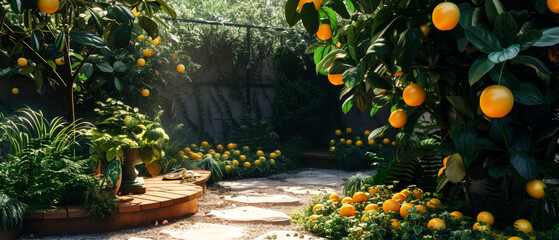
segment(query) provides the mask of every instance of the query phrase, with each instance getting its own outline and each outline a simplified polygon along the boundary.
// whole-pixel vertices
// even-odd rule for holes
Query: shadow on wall
[[[21,108],[27,107],[27,106],[37,111],[41,110],[48,119],[59,116],[64,116],[65,109],[64,104],[63,96],[59,95],[56,91],[48,86],[43,86],[43,92],[39,93],[37,90],[37,86],[33,80],[25,78],[13,78],[6,81],[0,81],[0,112],[9,113]],[[19,93],[16,95],[12,94],[12,90],[15,86],[19,89]]]

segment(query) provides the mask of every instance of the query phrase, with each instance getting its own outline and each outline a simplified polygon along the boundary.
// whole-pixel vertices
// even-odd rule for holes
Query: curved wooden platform
[[[105,232],[154,224],[157,221],[169,220],[183,217],[197,212],[197,198],[202,195],[206,187],[206,182],[209,178],[212,172],[201,170],[195,170],[202,175],[197,181],[190,183],[183,183],[179,180],[163,181],[161,177],[151,178],[145,178],[146,189],[146,193],[137,195],[129,195],[133,200],[129,202],[119,203],[118,212],[114,218],[103,222],[96,222],[86,219],[86,211],[77,206],[59,207],[54,211],[46,212],[38,212],[27,215],[24,221],[23,231],[27,233],[34,233],[34,236]]]

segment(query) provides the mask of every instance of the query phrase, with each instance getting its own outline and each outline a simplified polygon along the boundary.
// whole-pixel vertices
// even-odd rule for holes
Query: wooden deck
[[[197,212],[197,198],[202,195],[205,190],[206,181],[210,178],[211,172],[202,170],[195,170],[202,175],[197,181],[190,183],[183,183],[179,180],[171,180],[163,181],[161,177],[151,178],[145,178],[146,189],[146,193],[137,195],[127,195],[134,198],[129,202],[120,203],[115,218],[101,222],[94,222],[86,219],[86,211],[77,206],[58,207],[55,211],[30,213],[26,216],[23,231],[27,233],[34,233],[35,236],[86,233],[103,232],[114,231],[128,228],[152,225],[157,221],[169,220],[183,217]]]

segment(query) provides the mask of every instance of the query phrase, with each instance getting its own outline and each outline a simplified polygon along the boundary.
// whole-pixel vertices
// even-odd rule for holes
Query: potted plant
[[[145,192],[145,187],[143,187],[143,179],[137,177],[136,165],[143,163],[147,165],[153,164],[164,156],[163,146],[166,144],[169,138],[156,117],[156,121],[150,120],[145,114],[140,114],[138,108],[133,108],[120,101],[110,98],[104,103],[98,101],[99,108],[94,109],[100,119],[91,131],[93,146],[89,149],[93,159],[100,161],[105,158],[109,163],[116,161],[120,161],[122,157],[122,182],[126,187],[119,192],[126,193],[132,192],[137,193]],[[111,182],[116,180],[116,175],[107,174],[105,179]],[[112,172],[118,172],[117,167],[113,165]],[[151,170],[150,173],[154,174]]]

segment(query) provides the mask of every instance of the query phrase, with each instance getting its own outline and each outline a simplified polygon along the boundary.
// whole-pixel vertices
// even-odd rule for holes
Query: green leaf
[[[300,14],[297,11],[299,0],[288,0],[285,7],[285,14],[286,20],[290,27],[294,26],[301,18]]]
[[[35,72],[35,67],[29,65],[19,70],[18,73],[23,75],[27,75],[33,72],[34,70]]]
[[[367,73],[366,79],[368,83],[372,88],[387,89],[392,89],[393,87],[390,80],[387,79],[382,77],[376,73],[372,71],[368,72],[370,73]]]
[[[319,65],[318,64],[323,58],[323,52],[325,48],[324,46],[319,46],[314,49],[314,53],[313,58],[315,65]],[[311,46],[312,48],[312,45]]]
[[[358,0],[358,4],[361,8],[362,12],[367,13],[372,13],[378,6],[380,2],[380,0]]]
[[[543,103],[544,103],[543,95],[535,85],[529,82],[522,82],[519,90],[512,90],[515,102],[517,102],[524,105],[539,105]]]
[[[43,80],[43,75],[41,70],[37,68],[35,72],[32,74],[34,75],[33,77],[37,87],[37,89],[41,89],[44,81]]]
[[[317,52],[315,51],[320,51],[324,50],[324,47],[328,45],[328,43],[323,41],[319,41],[310,45],[305,51],[306,54],[315,53]],[[317,64],[319,62],[321,58],[317,61],[315,59],[315,64]],[[320,47],[322,47],[322,50],[319,50]]]
[[[403,68],[407,68],[414,62],[417,55],[418,55],[421,42],[422,37],[423,39],[423,34],[419,27],[413,27],[406,31],[400,39],[398,43],[398,47],[396,48],[396,52],[398,55],[398,61],[399,65]]]
[[[457,183],[463,180],[466,175],[466,168],[463,161],[462,157],[458,154],[454,154],[452,155],[451,155],[447,162],[447,167],[445,171],[445,174],[451,182],[456,183]]]
[[[484,56],[480,56],[473,62],[470,68],[468,76],[469,76],[469,82],[470,86],[474,85],[477,82],[495,66],[495,64],[488,59],[488,58]]]
[[[508,152],[504,149],[503,149],[490,139],[484,138],[479,138],[475,140],[473,148],[477,150],[489,150],[503,152]]]
[[[378,137],[380,137],[378,136],[391,127],[389,125],[385,125],[383,126],[373,130],[369,135],[368,138],[368,140],[374,139]]]
[[[356,46],[355,32],[355,28],[352,24],[347,31],[348,46],[348,50],[351,58],[357,61]]]
[[[114,85],[116,90],[120,92],[122,89],[122,87],[120,81],[117,77],[114,77]]]
[[[466,124],[462,124],[457,126],[451,131],[450,135],[454,143],[456,151],[461,154],[466,155],[471,152],[474,143],[477,138],[477,133],[474,128]]]
[[[460,13],[459,24],[464,28],[471,26],[472,26],[472,17],[474,10],[474,8],[468,3],[460,3],[458,5]]]
[[[548,47],[553,46],[559,44],[559,27],[551,27],[553,28],[548,28],[542,31],[542,36],[537,42],[533,44],[533,46],[540,47]]]
[[[355,87],[359,82],[360,80],[358,71],[356,67],[348,69],[344,72],[342,80],[347,87],[351,89]]]
[[[383,105],[379,105],[379,104],[373,102],[373,104],[372,108],[370,112],[370,116],[373,117],[374,117],[374,116],[378,111],[380,109],[384,106]]]
[[[444,188],[449,181],[448,176],[447,178],[446,174],[441,174],[441,176],[437,178],[437,186],[436,191],[439,192]],[[416,216],[416,214],[412,214],[412,218],[414,216]],[[421,230],[421,228],[422,227],[417,227],[420,228],[419,230]],[[418,234],[422,232],[420,231],[419,231]],[[414,227],[414,231],[415,229],[416,227]]]
[[[391,50],[391,49],[387,42],[388,41],[383,38],[378,38],[374,43],[370,45],[366,52],[366,55],[377,55],[375,56],[382,55],[386,55],[390,54]]]
[[[114,70],[110,64],[106,62],[102,62],[104,63],[99,63],[95,65],[103,72],[108,73],[113,73],[114,71]]]
[[[98,14],[89,8],[87,8],[91,16],[90,21],[94,21],[93,22],[99,35],[102,35],[103,33],[103,27],[101,23],[101,19]]]
[[[333,9],[326,7],[322,7],[320,10],[324,12],[328,17],[333,33],[337,32],[338,24],[337,18],[335,13]]]
[[[330,7],[343,18],[347,19],[350,18],[349,12],[347,10],[345,5],[342,0],[331,0],[328,6]]]
[[[156,2],[160,4],[160,7],[163,12],[167,13],[170,17],[175,18],[177,17],[177,13],[164,1],[162,0],[156,0]]]
[[[505,165],[491,164],[488,169],[488,174],[493,178],[500,178],[502,177],[509,171],[510,167],[509,165]]]
[[[495,24],[494,32],[497,37],[506,45],[511,45],[516,37],[518,33],[518,29],[515,21],[512,15],[508,12],[502,12],[497,18]]]
[[[95,47],[98,48],[102,48],[106,47],[106,43],[104,40],[97,36],[91,33],[87,32],[70,32],[70,36],[71,40],[76,42],[82,45]]]
[[[498,16],[505,11],[503,4],[498,0],[486,0],[485,3],[485,5],[487,17],[490,23],[495,23]]]
[[[126,65],[122,62],[120,61],[116,61],[113,63],[113,67],[114,71],[119,72],[125,72],[127,69]]]
[[[466,99],[462,96],[446,96],[447,99],[450,103],[456,110],[459,113],[466,116],[466,117],[470,119],[474,119],[474,115],[475,113],[471,106],[467,104]]]
[[[534,159],[532,158],[527,154],[523,152],[513,152],[510,157],[510,162],[515,170],[527,181],[534,179],[535,180],[537,167]]]
[[[506,49],[501,51],[491,52],[488,56],[488,58],[492,63],[497,64],[515,58],[518,54],[520,50],[520,46],[519,44],[516,44],[512,45]]]
[[[465,32],[466,38],[478,49],[483,52],[488,54],[494,51],[501,51],[501,45],[499,39],[491,32],[482,27],[474,26],[465,28]]]
[[[316,72],[318,73],[322,69],[330,66],[331,63],[337,58],[345,58],[347,55],[345,51],[340,49],[335,49],[330,52],[325,56],[323,58],[316,66]]]
[[[61,31],[57,36],[55,40],[55,46],[58,51],[62,51],[65,45],[66,41],[65,36],[65,32],[63,31]]]
[[[23,8],[23,4],[22,4],[21,0],[11,0],[10,6],[12,10],[15,14],[18,14],[22,13]]]
[[[345,100],[345,101],[342,106],[342,110],[344,114],[347,114],[351,109],[353,105],[353,96],[352,96]]]
[[[511,60],[511,64],[520,64],[533,68],[536,72],[539,78],[549,85],[550,76],[550,72],[546,65],[543,63],[538,59],[530,56],[520,55],[515,58]]]
[[[90,78],[92,76],[93,72],[93,65],[89,63],[85,63],[81,68],[79,73],[80,73],[81,76],[83,76],[82,80],[86,80]]]
[[[346,5],[348,9],[352,12],[355,12],[356,10],[354,5],[351,0],[345,0]]]
[[[303,22],[303,24],[308,33],[314,34],[318,31],[319,25],[319,16],[318,12],[315,8],[314,4],[312,2],[310,3],[304,4],[301,11],[301,18]]]
[[[521,45],[520,46],[520,51],[526,50],[531,47],[542,38],[543,33],[539,30],[530,30],[520,35],[516,38],[516,42]]]
[[[40,43],[42,38],[42,33],[39,31],[33,31],[30,38],[30,42],[32,49],[39,53],[40,50]]]
[[[121,5],[114,5],[116,6],[111,6],[107,8],[107,12],[118,22],[122,24],[126,24],[127,25],[133,23],[135,19],[135,16],[129,8],[125,6]]]
[[[138,18],[138,22],[141,27],[153,38],[157,38],[158,35],[159,37],[159,31],[157,23],[149,18],[144,16],[139,16]]]

